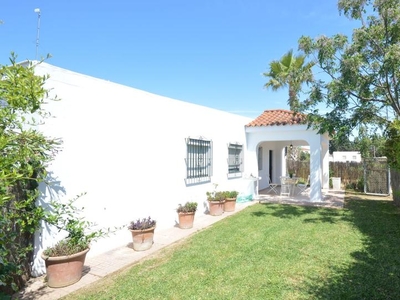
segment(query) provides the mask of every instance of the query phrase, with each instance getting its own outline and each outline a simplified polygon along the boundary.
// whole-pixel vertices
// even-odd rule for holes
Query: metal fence
[[[386,157],[376,157],[372,158],[364,159],[364,192],[368,194],[386,195],[390,195],[390,177],[388,165]]]
[[[366,193],[387,195],[390,194],[390,175],[387,163],[386,158],[377,158],[370,160],[365,160],[359,163],[355,162],[329,162],[330,178],[335,177],[341,178],[341,187],[344,189],[348,188],[366,192]],[[306,178],[310,173],[310,166],[309,162],[305,162],[295,161],[294,165],[296,176],[302,178]],[[332,187],[332,183],[330,179],[330,187]]]

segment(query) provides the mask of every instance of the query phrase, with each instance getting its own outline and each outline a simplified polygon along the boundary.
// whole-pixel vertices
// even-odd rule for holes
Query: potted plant
[[[214,216],[218,216],[222,214],[223,214],[224,210],[225,197],[225,193],[221,191],[216,191],[217,185],[218,184],[214,184],[214,191],[210,192],[206,192],[207,198],[209,205],[209,211],[210,215]]]
[[[238,194],[238,192],[233,190],[231,191],[227,191],[225,192],[225,196],[224,211],[227,212],[231,212],[235,211],[236,201]]]
[[[197,202],[187,202],[183,205],[179,204],[178,208],[176,210],[178,214],[179,220],[179,227],[182,229],[189,229],[193,227],[195,213],[197,209]]]
[[[47,286],[55,288],[64,287],[75,283],[80,280],[87,252],[90,250],[90,243],[109,234],[111,229],[105,230],[101,229],[93,231],[89,230],[97,224],[87,221],[78,215],[82,212],[83,208],[77,208],[73,203],[84,194],[80,194],[65,204],[52,201],[50,211],[46,212],[44,220],[49,224],[67,232],[67,236],[53,246],[44,250],[40,257],[45,261]]]
[[[151,248],[154,242],[154,233],[156,225],[156,221],[149,216],[148,218],[138,219],[135,221],[131,221],[127,228],[131,231],[133,244],[133,249],[136,251],[143,251],[147,250]]]

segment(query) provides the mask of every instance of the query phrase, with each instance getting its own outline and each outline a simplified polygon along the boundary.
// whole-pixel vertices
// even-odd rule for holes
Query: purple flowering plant
[[[156,225],[156,221],[154,220],[149,216],[148,218],[138,219],[135,221],[130,221],[132,222],[128,225],[128,229],[131,230],[143,230],[157,226]]]

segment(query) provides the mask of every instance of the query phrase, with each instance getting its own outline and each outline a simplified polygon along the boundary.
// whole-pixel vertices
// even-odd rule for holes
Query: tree
[[[331,37],[321,36],[313,39],[303,35],[299,40],[299,48],[309,57],[313,57],[319,67],[327,77],[313,81],[308,99],[300,104],[300,110],[308,115],[308,124],[321,132],[328,132],[332,135],[345,136],[350,136],[353,131],[361,126],[366,127],[373,132],[382,132],[387,136],[384,152],[391,167],[391,180],[394,202],[400,206],[400,172],[400,164],[398,158],[398,149],[400,149],[400,128],[398,120],[400,115],[400,0],[338,0],[339,12],[348,18],[359,23],[359,27],[354,29],[350,40],[346,35],[338,34]],[[325,113],[319,110],[320,104],[325,104],[323,108],[329,110]]]
[[[0,299],[2,292],[9,293],[19,289],[30,276],[30,266],[32,261],[33,235],[38,226],[45,215],[43,208],[36,206],[35,202],[39,193],[37,188],[40,182],[46,178],[46,167],[57,152],[59,145],[59,141],[45,136],[36,129],[36,125],[44,120],[47,114],[42,108],[47,92],[44,86],[47,76],[35,76],[33,65],[24,66],[16,63],[16,56],[12,54],[10,66],[0,66],[0,177]]]
[[[358,150],[354,148],[354,144],[351,142],[347,136],[338,136],[336,135],[330,140],[329,145],[329,153],[331,153],[331,154],[336,151],[355,151]]]
[[[299,161],[304,162],[310,162],[310,153],[305,151],[301,150],[300,154]]]
[[[339,0],[338,4],[339,12],[344,14],[347,18],[360,22],[360,27],[353,30],[352,39],[339,33],[331,37],[321,36],[314,39],[303,35],[299,40],[299,48],[308,56],[314,58],[318,66],[328,78],[313,80],[308,100],[302,102],[300,110],[308,114],[309,125],[313,126],[321,132],[327,132],[338,135],[350,136],[352,131],[361,125],[374,130],[378,128],[385,129],[393,119],[398,118],[400,113],[399,95],[400,91],[400,0]],[[328,112],[324,113],[318,109],[323,102],[324,110],[328,107]]]
[[[331,153],[335,151],[356,151],[360,152],[363,158],[380,157],[385,155],[384,149],[385,139],[382,135],[369,131],[365,126],[360,126],[357,135],[352,142],[348,137],[344,136],[340,136],[340,140],[338,136],[336,136],[330,141],[329,148],[329,152]]]
[[[288,86],[289,90],[289,95],[288,104],[291,110],[295,111],[298,110],[299,104],[299,94],[301,91],[302,84],[309,83],[313,80],[312,69],[314,62],[305,63],[305,56],[303,55],[293,56],[293,50],[290,50],[279,60],[272,61],[269,65],[269,73],[263,73],[264,77],[269,77],[269,81],[264,85],[266,88],[270,88],[275,91]]]
[[[362,157],[365,158],[377,157],[381,157],[385,155],[384,148],[385,141],[386,139],[381,135],[374,132],[369,132],[367,127],[361,127],[359,131],[358,135],[354,140],[354,148],[361,153]]]

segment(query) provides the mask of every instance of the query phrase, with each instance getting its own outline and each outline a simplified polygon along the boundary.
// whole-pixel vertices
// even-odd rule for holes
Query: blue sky
[[[86,1],[70,0],[66,1],[32,0],[2,0],[0,19],[3,23],[0,27],[0,64],[7,65],[11,50],[18,54],[18,61],[35,59],[38,14],[34,12],[34,8],[41,8],[39,48],[39,57],[50,53],[52,57],[48,63],[77,72],[123,84],[157,94],[254,118],[267,109],[287,108],[287,89],[275,93],[262,87],[268,79],[262,76],[271,61],[279,58],[290,49],[297,50],[297,41],[303,35],[314,37],[324,34],[329,36],[336,33],[350,34],[354,25],[338,13],[336,0],[169,0],[142,0]]]

